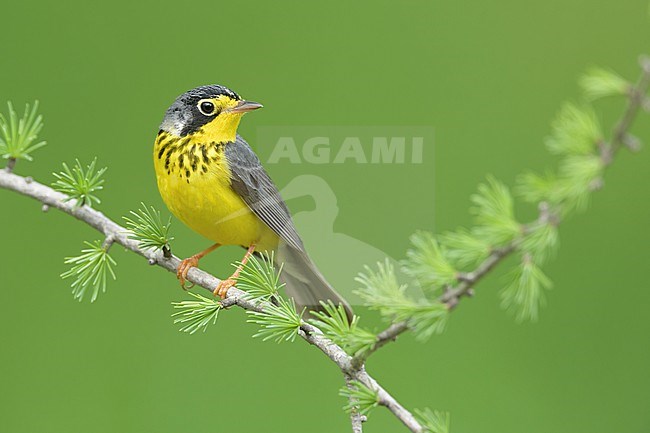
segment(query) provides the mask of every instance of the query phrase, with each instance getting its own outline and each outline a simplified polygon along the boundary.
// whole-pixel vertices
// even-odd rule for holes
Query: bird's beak
[[[237,105],[227,110],[232,113],[244,113],[258,109],[263,107],[263,105],[259,103],[251,101],[241,100],[243,101],[239,101]]]

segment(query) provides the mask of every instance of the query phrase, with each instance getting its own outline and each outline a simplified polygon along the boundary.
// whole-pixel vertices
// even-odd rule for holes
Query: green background
[[[579,97],[575,79],[591,64],[611,67],[630,79],[638,76],[637,55],[648,50],[648,1],[548,1],[322,2],[3,2],[1,20],[0,102],[11,100],[18,106],[39,98],[46,124],[41,136],[49,142],[32,163],[19,162],[17,172],[48,183],[62,162],[95,157],[108,168],[100,209],[116,220],[143,201],[162,207],[152,172],[151,147],[162,113],[178,94],[200,84],[219,82],[266,106],[245,118],[239,131],[257,148],[255,128],[280,125],[353,126],[434,126],[436,145],[426,149],[422,166],[305,164],[268,166],[272,176],[281,187],[299,174],[315,174],[327,180],[337,196],[340,211],[334,228],[396,257],[403,257],[411,232],[421,228],[442,231],[468,223],[469,196],[488,172],[510,184],[523,168],[541,169],[554,163],[541,144],[562,101]],[[118,261],[118,279],[95,304],[73,302],[67,283],[57,276],[64,270],[63,257],[77,254],[84,240],[97,239],[97,233],[55,210],[43,215],[37,202],[0,190],[0,432],[329,432],[350,430],[338,391],[343,378],[326,358],[303,342],[279,345],[249,338],[255,329],[238,309],[226,312],[204,335],[181,334],[170,318],[172,301],[186,299],[173,276],[118,248],[110,252]],[[538,323],[517,325],[499,306],[500,277],[490,277],[453,314],[447,332],[421,345],[408,335],[374,355],[367,369],[408,408],[427,407],[451,411],[453,432],[545,433],[650,432],[649,286],[647,282],[650,158],[646,150],[637,156],[624,152],[608,172],[604,190],[596,194],[589,212],[563,223],[561,252],[546,270],[556,285]],[[175,221],[174,252],[185,257],[205,247],[207,242]],[[223,276],[240,251],[230,248],[205,259],[201,266]],[[375,410],[365,428],[369,432],[405,431],[385,410]],[[622,107],[614,101],[598,106],[609,126]],[[650,140],[648,118],[642,116],[634,131]],[[293,211],[311,208],[307,198],[290,202]]]

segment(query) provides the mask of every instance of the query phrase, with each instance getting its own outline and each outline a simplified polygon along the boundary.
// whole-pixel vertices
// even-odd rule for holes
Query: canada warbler
[[[196,88],[179,96],[166,112],[154,145],[154,163],[158,187],[164,201],[173,214],[192,229],[215,243],[207,249],[182,261],[178,269],[177,276],[183,286],[189,269],[198,265],[198,260],[221,245],[240,245],[247,250],[237,270],[214,289],[214,294],[223,298],[233,285],[251,254],[275,251],[276,263],[283,263],[281,278],[286,285],[286,290],[299,306],[318,310],[320,301],[331,301],[345,306],[347,313],[352,314],[349,305],[327,282],[308,255],[292,221],[290,213],[277,188],[246,141],[237,134],[237,128],[244,113],[261,108],[261,104],[241,99],[238,94],[221,85],[208,85]]]

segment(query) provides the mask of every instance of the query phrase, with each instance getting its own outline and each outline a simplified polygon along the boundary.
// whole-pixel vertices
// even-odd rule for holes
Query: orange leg
[[[194,286],[194,282],[188,287],[185,286],[186,278],[189,271],[192,267],[197,267],[200,259],[214,250],[221,245],[219,244],[215,244],[203,251],[188,258],[181,261],[177,270],[177,276],[184,290],[187,290]]]
[[[227,293],[230,288],[235,285],[237,279],[244,266],[247,262],[253,253],[255,249],[256,244],[251,244],[248,249],[241,261],[241,264],[237,268],[235,272],[227,279],[220,282],[214,290],[213,293],[216,296],[220,296],[223,300],[227,295]]]

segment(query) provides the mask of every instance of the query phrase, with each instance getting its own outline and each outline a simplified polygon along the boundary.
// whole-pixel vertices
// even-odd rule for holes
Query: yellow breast
[[[247,247],[253,243],[257,244],[257,251],[276,249],[278,238],[248,207],[239,195],[231,188],[230,173],[224,150],[227,144],[207,143],[199,143],[188,137],[180,138],[161,131],[156,141],[154,148],[154,164],[159,190],[164,201],[172,213],[193,230],[216,243],[224,245],[239,245]]]

